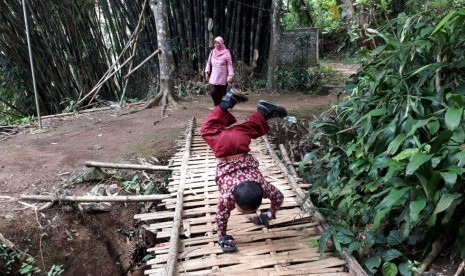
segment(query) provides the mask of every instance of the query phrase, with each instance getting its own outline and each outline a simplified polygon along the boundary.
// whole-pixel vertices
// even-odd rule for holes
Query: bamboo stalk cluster
[[[30,36],[37,82],[39,106],[43,115],[59,113],[79,103],[84,108],[99,99],[115,101],[121,101],[123,97],[145,98],[150,85],[158,83],[158,64],[156,58],[150,60],[135,72],[128,74],[131,69],[157,50],[157,33],[154,16],[149,1],[141,0],[134,1],[118,0],[82,1],[27,1],[27,9]],[[219,1],[209,0],[176,0],[168,2],[167,11],[172,49],[178,71],[192,75],[201,74],[214,37],[223,36],[232,54],[234,62],[241,61],[254,67],[259,74],[264,67],[269,47],[270,34],[269,29],[271,0],[256,0],[252,1],[240,0]],[[0,97],[1,102],[23,114],[34,114],[32,85],[27,48],[24,19],[22,15],[22,5],[20,0],[8,0],[0,2],[0,80],[4,83],[0,88],[0,96],[7,91],[14,97]],[[98,91],[90,98],[82,99],[97,87]],[[105,79],[106,74],[112,76]]]

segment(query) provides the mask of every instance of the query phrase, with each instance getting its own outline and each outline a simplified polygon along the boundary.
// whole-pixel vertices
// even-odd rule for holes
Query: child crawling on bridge
[[[228,110],[237,104],[248,100],[246,96],[240,93],[237,88],[231,88],[223,98],[221,102],[208,116],[201,129],[201,135],[218,159],[215,179],[220,192],[216,215],[216,225],[219,237],[219,244],[224,252],[232,252],[236,250],[235,242],[232,236],[226,234],[228,221],[231,211],[236,208],[243,213],[254,213],[262,203],[262,198],[270,198],[271,205],[268,211],[252,218],[252,222],[259,225],[269,226],[268,221],[274,218],[277,210],[282,204],[284,196],[277,188],[266,181],[259,170],[259,163],[249,152],[251,139],[255,139],[268,133],[270,128],[266,120],[277,117],[284,118],[287,114],[287,109],[262,100],[257,103],[257,112],[251,115],[247,121],[233,125],[237,120]]]

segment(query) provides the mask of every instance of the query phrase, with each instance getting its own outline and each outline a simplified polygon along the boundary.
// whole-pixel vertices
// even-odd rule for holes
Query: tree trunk
[[[282,0],[273,0],[272,5],[272,16],[271,21],[272,29],[271,27],[270,50],[268,63],[267,78],[267,82],[266,89],[270,92],[279,92],[278,72],[279,64],[278,56],[279,54],[277,49],[279,40],[281,35],[280,22],[280,16],[281,12]]]
[[[260,54],[259,48],[261,36],[262,24],[263,18],[264,0],[260,0],[259,7],[259,9],[257,23],[255,39],[253,43],[254,45],[253,56],[253,60],[252,67],[255,68],[257,67],[257,62]]]
[[[336,0],[337,3],[340,7],[341,5],[341,16],[344,23],[349,23],[353,18],[354,12],[354,8],[350,0]]]
[[[152,107],[157,104],[163,106],[163,108],[170,104],[176,106],[178,105],[176,101],[177,97],[175,93],[173,76],[175,67],[172,52],[169,43],[169,31],[166,0],[159,0],[150,4],[154,14],[157,33],[157,40],[160,51],[159,58],[160,76],[159,74],[160,84],[160,89],[159,93],[146,107]]]

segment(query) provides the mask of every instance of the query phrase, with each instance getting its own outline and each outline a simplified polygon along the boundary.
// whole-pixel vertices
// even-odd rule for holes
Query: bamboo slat
[[[156,213],[138,214],[135,219],[149,222],[147,229],[155,233],[157,237],[157,244],[146,250],[155,256],[147,262],[151,269],[145,271],[145,275],[349,275],[353,274],[344,259],[338,257],[331,246],[326,247],[323,259],[319,256],[318,247],[309,247],[309,240],[319,240],[323,230],[318,222],[322,219],[306,209],[301,209],[302,186],[305,187],[298,177],[288,175],[276,161],[264,139],[254,140],[251,145],[251,153],[260,161],[260,167],[265,179],[282,191],[285,196],[285,200],[275,219],[271,221],[269,229],[253,224],[249,219],[250,215],[242,215],[234,209],[228,222],[228,234],[233,235],[238,249],[233,253],[223,253],[217,242],[218,238],[215,229],[215,221],[216,205],[219,195],[215,182],[216,158],[198,134],[198,129],[190,138],[190,149],[179,147],[179,152],[171,159],[172,176],[167,187],[170,192],[170,198],[163,199],[159,206],[167,209]],[[259,210],[266,210],[270,204],[270,200],[263,200]],[[188,159],[185,154],[186,149],[191,153]],[[187,143],[180,141],[179,146]],[[182,185],[182,199],[180,192]],[[173,268],[167,267],[174,264]],[[182,203],[182,209],[178,208]]]

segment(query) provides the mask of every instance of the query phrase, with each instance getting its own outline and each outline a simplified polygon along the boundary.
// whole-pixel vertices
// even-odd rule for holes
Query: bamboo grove
[[[150,87],[158,83],[158,66],[156,55],[136,70],[132,70],[155,53],[158,47],[154,17],[149,0],[128,1],[124,0],[57,0],[37,1],[25,1],[40,111],[44,115],[58,113],[70,108],[86,108],[101,100],[123,102],[124,98],[146,98]],[[260,74],[266,66],[270,37],[270,16],[271,0],[243,0],[225,1],[203,0],[175,0],[168,3],[167,10],[172,49],[179,77],[200,77],[214,37],[222,36],[232,53],[234,62],[240,61],[253,67]],[[0,117],[21,117],[34,115],[35,110],[22,1],[17,0],[0,1]]]

